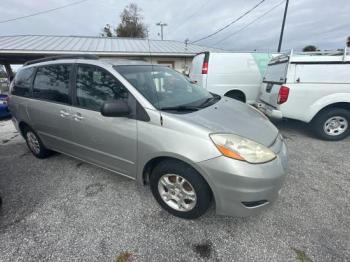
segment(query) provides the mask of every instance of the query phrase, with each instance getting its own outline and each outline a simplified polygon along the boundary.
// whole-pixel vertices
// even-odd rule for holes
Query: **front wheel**
[[[191,167],[181,162],[174,160],[160,162],[153,170],[150,179],[150,184],[153,195],[159,204],[170,213],[180,218],[191,219],[197,218],[204,214],[210,206],[211,200],[211,192],[209,186],[199,173]]]
[[[350,133],[350,111],[345,109],[339,108],[332,108],[321,112],[315,117],[311,124],[315,132],[318,137],[325,140],[336,141],[341,140],[347,137]]]

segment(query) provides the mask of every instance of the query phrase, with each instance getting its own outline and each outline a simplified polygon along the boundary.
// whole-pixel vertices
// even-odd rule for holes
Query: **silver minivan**
[[[88,57],[54,57],[29,62],[20,69],[11,85],[9,104],[15,126],[25,139],[30,150],[37,158],[45,158],[53,151],[60,152],[96,165],[135,180],[142,184],[149,184],[155,198],[162,207],[173,215],[184,218],[196,218],[205,213],[213,202],[219,215],[247,216],[265,208],[277,198],[286,173],[287,163],[287,150],[282,137],[276,128],[262,113],[250,106],[232,99],[213,94],[194,84],[183,75],[167,67],[140,62],[124,60],[110,62]]]

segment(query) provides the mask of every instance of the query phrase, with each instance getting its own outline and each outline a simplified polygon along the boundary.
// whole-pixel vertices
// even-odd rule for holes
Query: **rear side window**
[[[38,67],[34,82],[33,93],[33,97],[36,98],[55,102],[67,104],[69,103],[69,82],[72,65],[52,65],[48,66]]]
[[[31,87],[34,74],[35,70],[32,66],[31,68],[25,68],[19,71],[16,76],[14,80],[14,84],[12,88],[12,92],[10,92],[14,95],[28,97],[32,96],[31,95]]]
[[[79,65],[77,70],[76,91],[77,104],[82,107],[88,109],[96,111],[100,111],[103,103],[107,100],[113,100],[123,99],[127,100],[129,97],[129,93],[127,89],[123,85],[123,84],[112,75],[106,71],[97,67],[93,66],[83,65]]]

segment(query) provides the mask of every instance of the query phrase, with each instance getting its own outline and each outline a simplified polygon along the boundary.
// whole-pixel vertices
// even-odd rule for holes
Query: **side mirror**
[[[121,100],[111,100],[113,101],[108,101],[104,102],[101,108],[101,113],[103,116],[110,117],[121,117],[128,116],[131,112],[131,111],[128,105],[125,101]]]

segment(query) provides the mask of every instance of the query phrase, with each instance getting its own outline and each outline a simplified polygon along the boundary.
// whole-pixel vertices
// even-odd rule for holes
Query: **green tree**
[[[121,21],[118,26],[115,30],[116,35],[119,37],[145,38],[147,35],[147,27],[143,22],[143,17],[141,14],[142,9],[139,8],[136,4],[132,3],[125,7],[120,16],[121,20]]]
[[[147,37],[147,26],[143,22],[143,17],[141,14],[142,9],[135,4],[131,3],[132,4],[127,5],[124,9],[120,15],[121,20],[117,28],[113,28],[109,23],[104,26],[100,35],[103,37],[113,37],[115,36],[120,37],[124,37],[143,38]]]
[[[310,52],[319,51],[319,50],[316,46],[312,45],[308,45],[304,47],[302,51],[305,52]]]

